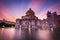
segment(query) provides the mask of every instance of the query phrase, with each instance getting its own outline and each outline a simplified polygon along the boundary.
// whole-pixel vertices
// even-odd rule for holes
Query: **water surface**
[[[51,40],[51,31],[49,30],[44,30],[36,29],[38,30],[32,29],[34,30],[31,29],[27,29],[29,30],[25,29],[26,30],[22,29],[22,31],[20,27],[20,29],[10,28],[0,28],[0,40]]]

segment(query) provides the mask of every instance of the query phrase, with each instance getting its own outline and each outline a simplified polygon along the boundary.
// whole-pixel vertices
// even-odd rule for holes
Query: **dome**
[[[32,11],[30,7],[29,9],[26,13],[26,15],[30,16],[28,15],[34,15],[34,11],[33,10]]]

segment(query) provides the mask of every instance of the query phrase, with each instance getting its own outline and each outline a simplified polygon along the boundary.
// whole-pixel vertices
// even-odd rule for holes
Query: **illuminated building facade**
[[[26,15],[21,17],[21,19],[16,19],[16,22],[15,27],[18,28],[21,26],[23,28],[28,28],[30,25],[30,28],[36,28],[40,27],[40,18],[39,20],[37,16],[36,18],[34,11],[30,8],[26,13]]]
[[[52,12],[48,12],[47,15],[47,20],[51,26],[55,27],[53,28],[60,27],[60,15],[56,15],[58,14],[56,12],[50,13]]]
[[[56,15],[58,14],[56,12],[52,13],[48,11],[47,14],[47,19],[42,20],[38,19],[39,18],[35,16],[35,12],[30,8],[26,13],[26,15],[21,17],[21,19],[16,19],[15,28],[20,28],[18,27],[25,28],[30,28],[28,27],[32,28],[36,28],[47,29],[51,29],[52,27],[57,28],[55,27],[60,27],[60,15]]]

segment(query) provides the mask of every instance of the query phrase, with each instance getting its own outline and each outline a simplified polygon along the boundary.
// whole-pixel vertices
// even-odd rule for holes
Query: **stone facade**
[[[24,17],[23,15],[21,19],[16,19],[16,21],[15,28],[19,28],[21,26],[23,28],[29,28],[30,25],[30,28],[36,28],[40,27],[40,18],[39,20],[37,16],[36,18],[34,11],[32,9],[31,11],[31,7],[26,13],[26,15]]]
[[[47,14],[47,19],[42,20],[38,19],[39,18],[35,16],[35,12],[30,8],[26,13],[26,15],[21,17],[21,19],[16,19],[15,28],[21,28],[19,27],[24,28],[35,28],[33,29],[37,28],[44,29],[49,29],[53,28],[60,27],[60,15],[56,15],[58,14],[55,12],[52,13],[48,11]]]
[[[50,13],[52,12],[48,12],[47,15],[47,20],[49,24],[55,28],[58,27],[60,27],[60,16],[59,14],[58,16],[56,12]]]

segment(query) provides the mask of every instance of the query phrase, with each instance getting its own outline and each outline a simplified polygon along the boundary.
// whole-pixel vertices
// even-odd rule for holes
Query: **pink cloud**
[[[9,13],[1,4],[0,7],[0,20],[5,19],[9,21],[11,21],[15,22],[15,20],[12,16],[11,18],[11,14],[10,16]]]
[[[42,11],[41,12],[40,11],[38,15],[37,13],[37,15],[39,19],[46,19],[47,18],[46,13],[47,15],[47,11],[51,11],[52,12],[56,11],[59,16],[60,14],[60,6],[59,8],[60,4],[60,3],[56,3],[58,4],[55,4]]]
[[[31,0],[31,2],[29,3],[27,8],[32,8],[33,10],[37,10],[38,9],[40,5],[43,5],[41,4],[45,1],[39,0]]]

